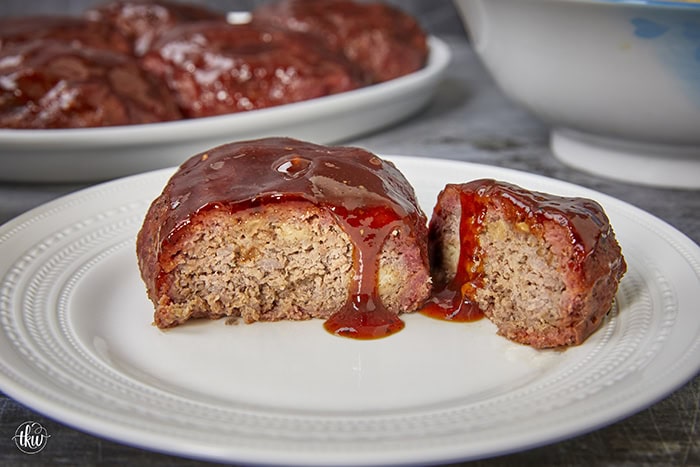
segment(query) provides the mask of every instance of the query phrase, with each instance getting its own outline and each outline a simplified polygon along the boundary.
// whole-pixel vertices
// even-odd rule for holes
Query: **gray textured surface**
[[[450,2],[415,0],[399,3],[419,16],[424,26],[447,41],[455,55],[448,74],[433,102],[423,113],[382,132],[349,141],[379,153],[429,156],[482,163],[528,171],[571,182],[603,192],[642,208],[664,220],[700,244],[700,192],[649,188],[620,183],[585,174],[564,166],[553,157],[547,146],[548,138],[546,127],[503,97],[479,63],[470,47]],[[684,466],[700,466],[700,376],[690,382],[664,400],[626,419],[588,434],[554,444],[496,458],[455,465],[486,466]],[[181,459],[128,447],[74,430],[34,412],[0,395],[0,465],[196,465],[194,461]],[[37,205],[81,187],[77,185],[16,185],[0,183],[0,222],[4,222]],[[45,451],[33,456],[20,453],[11,439],[18,425],[27,420],[36,420],[43,424],[52,436]],[[31,2],[32,12],[76,11],[89,2],[72,0]],[[0,3],[0,15],[27,11],[27,1],[6,0]],[[230,3],[214,0],[213,5],[222,6]]]

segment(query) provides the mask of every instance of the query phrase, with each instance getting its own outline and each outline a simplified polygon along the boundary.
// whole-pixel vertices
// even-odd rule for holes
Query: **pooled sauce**
[[[386,309],[379,296],[378,287],[378,260],[383,244],[401,219],[390,208],[378,207],[366,209],[359,208],[351,212],[346,212],[342,209],[337,209],[333,212],[346,226],[345,230],[350,236],[355,248],[353,260],[355,275],[359,275],[359,279],[354,280],[350,292],[350,298],[343,307],[329,318],[324,324],[325,329],[337,335],[365,339],[385,337],[403,329],[404,323],[396,314]]]
[[[446,190],[457,190],[461,212],[459,227],[459,255],[455,276],[445,284],[438,284],[431,297],[421,310],[422,314],[439,319],[459,322],[474,321],[483,317],[483,311],[472,299],[476,290],[480,287],[483,279],[482,254],[478,238],[483,227],[488,205],[500,205],[507,221],[515,224],[524,223],[532,234],[541,234],[544,221],[553,221],[567,228],[568,240],[573,247],[574,255],[570,258],[568,266],[575,270],[581,268],[584,261],[593,250],[599,238],[610,230],[610,225],[600,205],[591,200],[580,198],[570,198],[529,191],[510,184],[489,179],[482,179],[459,185],[447,185]],[[444,217],[443,206],[438,202],[435,213],[436,217]]]
[[[449,321],[462,322],[476,321],[484,317],[483,312],[476,303],[471,300],[481,274],[481,269],[477,255],[479,247],[477,236],[483,225],[483,220],[486,210],[486,206],[484,202],[466,192],[460,191],[459,196],[461,215],[459,223],[459,257],[454,278],[446,284],[438,285],[421,311],[425,315],[430,317]],[[436,208],[436,215],[442,215],[442,208],[439,204]]]
[[[468,293],[455,281],[448,284],[438,291],[434,293],[421,310],[421,313],[429,317],[447,321],[462,322],[468,322],[480,320],[484,315],[480,307],[470,299]]]
[[[171,210],[162,231],[168,235],[162,240],[163,244],[175,242],[192,217],[211,209],[225,209],[231,212],[252,209],[264,205],[289,201],[308,201],[332,213],[353,243],[353,274],[348,301],[323,324],[332,334],[359,339],[371,339],[385,337],[401,330],[405,325],[398,316],[384,307],[378,293],[378,260],[385,241],[397,228],[407,224],[411,230],[426,223],[426,217],[418,207],[412,190],[401,174],[393,165],[360,148],[331,148],[284,138],[269,138],[264,140],[224,145],[187,161],[174,176],[171,184]],[[162,271],[157,280],[160,288],[166,276]]]

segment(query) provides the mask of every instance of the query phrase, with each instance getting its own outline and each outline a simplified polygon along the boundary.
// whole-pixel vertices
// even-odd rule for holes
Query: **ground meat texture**
[[[177,25],[198,21],[213,20],[224,22],[226,18],[225,14],[199,5],[164,1],[140,0],[121,0],[107,3],[86,11],[84,17],[92,21],[110,25],[130,41],[135,55],[141,56],[149,49],[151,45],[161,34]]]
[[[176,27],[161,37],[143,58],[143,66],[164,80],[175,95],[182,110],[189,117],[203,117],[270,107],[324,96],[358,88],[362,84],[358,72],[347,60],[330,52],[309,35],[282,30],[268,25],[246,24],[234,25],[217,22],[200,22]]]
[[[51,41],[34,41],[27,44],[4,47],[0,54],[0,128],[68,128],[91,127],[158,122],[182,118],[172,98],[156,80],[140,69],[131,57],[120,53],[88,48],[76,48],[70,45]]]
[[[426,35],[414,18],[393,6],[380,3],[365,3],[348,0],[285,0],[266,4],[254,10],[253,15],[255,21],[267,21],[292,30],[312,34],[333,50],[340,52],[363,70],[368,81],[376,83],[389,80],[416,71],[424,66],[428,55]]]
[[[241,316],[246,323],[264,320],[326,318],[346,300],[352,267],[352,253],[349,241],[329,216],[309,204],[271,205],[259,211],[247,211],[239,213],[211,213],[194,220],[195,226],[176,248],[163,252],[168,265],[165,289],[169,298],[159,304],[155,314],[155,324],[160,327],[170,327],[192,318],[205,317]]]
[[[417,204],[413,190],[394,165],[358,148],[321,146],[287,138],[269,138],[224,145],[190,158],[176,173],[150,207],[137,238],[137,253],[142,276],[155,309],[154,322],[160,328],[174,327],[192,318],[240,317],[244,322],[327,318],[344,309],[353,297],[376,294],[373,304],[394,314],[418,310],[431,290],[427,252],[427,220]],[[363,251],[376,252],[363,258]],[[360,287],[369,283],[369,291]]]
[[[440,288],[458,279],[459,284],[451,284],[455,289],[466,291],[464,299],[474,301],[497,327],[500,334],[514,341],[538,348],[560,347],[580,344],[602,324],[604,316],[610,309],[620,280],[626,270],[626,264],[606,215],[598,203],[582,198],[566,198],[533,192],[505,183],[488,180],[478,180],[460,185],[448,185],[440,195],[430,226],[431,260],[436,282]]]

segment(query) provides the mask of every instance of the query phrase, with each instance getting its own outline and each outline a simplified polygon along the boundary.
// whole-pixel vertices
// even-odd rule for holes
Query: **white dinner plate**
[[[451,161],[397,156],[392,158],[413,184],[427,214],[445,183],[490,177],[557,194],[587,196],[603,204],[619,237],[629,268],[620,285],[615,306],[600,329],[583,344],[565,351],[539,351],[499,338],[491,322],[448,323],[417,315],[405,316],[406,328],[390,338],[362,342],[328,334],[318,321],[225,325],[225,320],[192,322],[164,332],[151,325],[153,310],[139,277],[134,242],[145,211],[173,171],[169,169],[138,175],[89,188],[34,209],[0,227],[0,388],[9,396],[39,412],[81,430],[130,445],[200,459],[246,463],[311,465],[358,465],[419,464],[481,458],[545,444],[602,427],[653,404],[691,379],[700,369],[700,248],[690,239],[657,218],[609,196],[560,181],[501,168]]]
[[[271,136],[285,136],[322,143],[336,142],[378,130],[399,122],[418,112],[431,101],[450,61],[451,53],[446,43],[436,37],[429,37],[429,60],[423,69],[390,81],[338,94],[276,107],[218,116],[152,124],[76,129],[28,130],[0,129],[0,180],[39,182],[77,182],[103,180],[181,164],[188,157],[213,146],[231,141]]]

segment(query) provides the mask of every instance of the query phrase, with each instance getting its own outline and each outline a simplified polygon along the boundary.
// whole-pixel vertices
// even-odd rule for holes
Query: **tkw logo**
[[[31,421],[26,421],[17,428],[15,434],[12,438],[19,450],[27,454],[35,454],[41,451],[45,447],[50,436],[45,428],[37,422]]]

